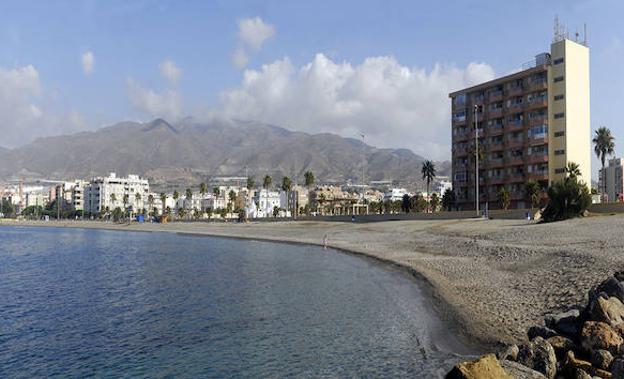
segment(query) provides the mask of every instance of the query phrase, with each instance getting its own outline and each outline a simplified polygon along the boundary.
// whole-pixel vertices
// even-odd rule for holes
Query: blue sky
[[[624,5],[617,1],[323,1],[257,1],[5,1],[0,4],[0,75],[24,92],[9,109],[0,107],[0,130],[8,137],[2,145],[16,146],[40,135],[94,128],[126,119],[145,120],[164,114],[256,118],[306,132],[331,131],[351,137],[365,131],[369,143],[382,146],[405,147],[437,159],[450,156],[449,103],[444,94],[457,87],[511,72],[538,53],[549,49],[555,14],[572,33],[587,23],[591,55],[592,129],[602,124],[611,128],[617,139],[624,131],[616,111],[624,99],[621,61],[624,56],[624,27],[619,20],[624,11]],[[258,20],[272,32],[255,47],[241,35],[240,22],[245,19]],[[14,110],[27,104],[37,107],[32,112],[45,128],[27,120]],[[165,77],[158,66],[169,59],[180,72],[178,80]],[[80,55],[91,51],[94,61],[92,72],[85,74]],[[241,47],[249,60],[244,67],[233,64],[233,53]],[[315,103],[326,95],[340,103],[340,107]],[[17,84],[26,75],[32,85],[26,91]],[[270,103],[266,97],[279,101],[287,97],[289,106]],[[31,66],[35,71],[27,75],[23,68]],[[365,87],[379,79],[378,87]],[[291,116],[303,112],[305,119]]]

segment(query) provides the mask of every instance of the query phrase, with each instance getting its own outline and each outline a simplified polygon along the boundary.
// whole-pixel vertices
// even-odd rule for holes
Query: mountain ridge
[[[420,165],[424,159],[407,149],[376,148],[354,138],[344,138],[332,133],[310,134],[291,130],[278,126],[251,121],[231,120],[217,120],[201,123],[188,117],[175,125],[161,118],[145,123],[125,121],[95,130],[68,135],[38,138],[29,144],[5,151],[0,148],[0,178],[8,179],[26,176],[33,178],[83,178],[115,172],[120,175],[137,174],[147,177],[159,185],[196,184],[214,176],[243,176],[246,171],[258,181],[267,173],[277,179],[284,175],[302,178],[305,171],[312,169],[319,181],[340,183],[350,180],[358,184],[361,179],[362,152],[366,157],[366,180],[395,180],[405,183],[421,184]],[[439,175],[447,175],[450,170],[449,162],[439,162],[438,168]]]

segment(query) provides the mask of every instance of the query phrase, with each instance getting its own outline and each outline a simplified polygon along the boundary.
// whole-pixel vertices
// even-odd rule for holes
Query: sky
[[[91,130],[125,120],[147,121],[160,116],[172,122],[187,116],[207,121],[219,117],[255,120],[309,133],[328,132],[364,140],[378,147],[408,148],[425,157],[438,160],[450,158],[450,104],[448,92],[515,71],[540,52],[549,51],[555,15],[573,34],[587,23],[591,65],[591,130],[607,125],[616,136],[616,152],[620,153],[618,136],[624,136],[624,125],[616,112],[624,101],[624,77],[621,63],[624,56],[624,25],[619,19],[624,12],[624,2],[612,0],[572,1],[376,1],[356,0],[334,1],[236,0],[208,1],[47,1],[0,1],[0,146],[13,147],[27,143],[38,137]]]

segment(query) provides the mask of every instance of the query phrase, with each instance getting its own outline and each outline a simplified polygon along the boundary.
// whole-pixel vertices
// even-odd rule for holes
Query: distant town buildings
[[[114,173],[110,173],[109,177],[102,177],[94,178],[84,187],[84,211],[92,214],[96,214],[106,211],[111,211],[117,208],[125,209],[130,208],[136,211],[142,209],[147,202],[147,198],[149,194],[149,185],[148,180],[143,179],[136,175],[129,175],[127,178],[119,177]]]
[[[454,92],[449,95],[452,101],[452,184],[460,209],[476,209],[476,187],[480,196],[478,202],[481,209],[488,203],[490,208],[497,207],[497,195],[503,187],[510,193],[511,208],[524,208],[528,205],[524,189],[526,182],[530,180],[538,181],[545,189],[552,182],[562,180],[566,174],[566,165],[570,162],[578,163],[583,180],[590,182],[590,174],[589,63],[589,50],[586,45],[557,35],[548,53],[539,54],[520,71],[488,82]],[[475,156],[480,156],[477,176]],[[478,138],[478,150],[474,138]]]
[[[605,201],[623,201],[624,191],[624,170],[622,158],[613,158],[608,161],[608,166],[600,170],[599,179],[599,188],[605,190],[606,197]]]

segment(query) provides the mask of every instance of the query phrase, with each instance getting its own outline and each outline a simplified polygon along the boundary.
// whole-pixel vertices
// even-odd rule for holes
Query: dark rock
[[[608,351],[599,349],[593,352],[591,356],[591,362],[594,367],[605,370],[608,370],[613,360],[613,355]]]
[[[589,299],[591,303],[598,297],[602,294],[606,294],[605,298],[606,297],[615,297],[622,302],[624,299],[624,286],[619,280],[614,277],[610,277],[601,283],[595,288],[589,291]]]
[[[555,351],[558,361],[564,360],[566,353],[571,350],[574,350],[576,347],[573,341],[567,337],[561,336],[554,336],[547,339],[547,340],[551,345]]]
[[[616,332],[607,324],[603,322],[591,321],[587,321],[583,326],[580,338],[582,348],[586,351],[590,353],[600,349],[609,351],[613,354],[617,354],[620,347],[624,342],[621,336]]]
[[[611,369],[612,379],[624,379],[624,358],[614,358],[616,359],[612,362]]]
[[[545,323],[547,327],[556,331],[569,338],[576,339],[578,335],[580,328],[581,322],[580,315],[580,311],[577,309],[572,309],[565,312],[556,314],[549,314],[545,316]]]
[[[545,326],[533,326],[528,329],[527,333],[529,340],[532,340],[536,337],[541,337],[545,339],[558,335],[559,334],[555,331]]]
[[[557,364],[555,352],[552,346],[545,340],[541,337],[537,337],[526,344],[519,347],[518,362],[543,374],[549,379],[553,379],[556,373],[557,368]]]
[[[624,271],[617,271],[619,272],[615,272],[613,276],[614,276],[615,279],[621,282],[624,281]]]
[[[574,379],[592,379],[592,375],[591,377],[587,372],[582,369],[577,369],[575,370]]]
[[[519,363],[508,360],[501,360],[500,364],[506,372],[516,379],[546,379],[546,377],[541,373],[523,365]]]

